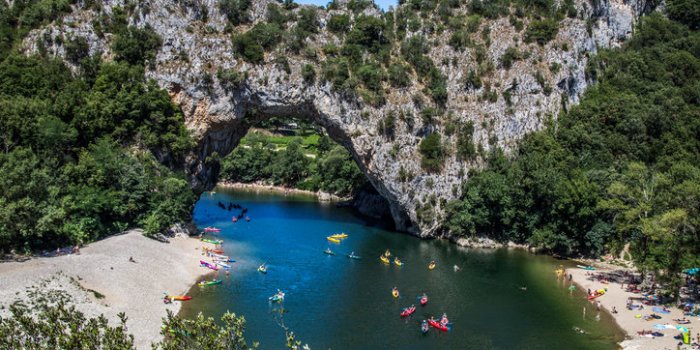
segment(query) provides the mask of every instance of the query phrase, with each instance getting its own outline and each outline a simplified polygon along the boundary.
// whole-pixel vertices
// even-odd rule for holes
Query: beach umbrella
[[[683,333],[688,332],[688,329],[686,327],[680,326],[678,326],[675,328]]]
[[[694,267],[696,268],[692,268],[684,270],[683,271],[683,272],[689,275],[696,275],[699,271],[700,273],[700,267]]]

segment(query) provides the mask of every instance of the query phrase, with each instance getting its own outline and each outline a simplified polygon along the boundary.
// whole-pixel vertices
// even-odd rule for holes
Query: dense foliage
[[[193,143],[184,128],[181,112],[171,103],[168,93],[145,79],[143,66],[160,44],[160,39],[146,29],[137,29],[112,21],[118,36],[113,44],[118,61],[112,63],[102,62],[97,54],[90,56],[84,38],[64,39],[70,62],[78,64],[79,73],[73,73],[60,61],[45,56],[27,57],[10,48],[0,51],[0,171],[3,175],[0,179],[0,252],[15,249],[26,251],[42,248],[55,249],[57,245],[82,243],[137,225],[143,226],[148,234],[160,232],[170,224],[188,215],[194,198],[182,174],[176,174],[161,164],[176,165]],[[37,7],[56,5],[61,2],[29,2],[16,1],[9,12],[4,12],[1,28],[10,31],[10,38],[17,41],[26,31],[24,19]],[[53,18],[38,9],[43,18]],[[37,17],[32,23],[40,24],[44,21]]]
[[[680,269],[697,265],[700,248],[700,126],[700,33],[655,14],[641,19],[634,37],[621,49],[602,52],[592,60],[587,74],[599,83],[588,90],[579,105],[564,113],[544,131],[529,135],[520,144],[518,153],[509,161],[498,149],[489,155],[487,170],[472,173],[464,185],[462,198],[449,204],[446,228],[458,235],[486,234],[497,239],[531,243],[557,253],[596,255],[609,251],[619,252],[629,243],[629,252],[640,267],[650,269],[667,269],[666,278],[675,279]]]
[[[26,304],[17,301],[9,306],[10,317],[0,317],[0,349],[108,349],[131,350],[136,349],[133,335],[128,333],[126,324],[127,318],[123,313],[118,315],[120,321],[113,327],[104,316],[89,318],[67,303],[68,295],[56,290],[42,291],[40,296]],[[205,317],[200,314],[194,319],[181,319],[168,311],[167,317],[163,319],[162,330],[163,340],[152,345],[153,349],[171,350],[182,349],[235,350],[258,349],[258,343],[249,344],[245,339],[245,319],[228,312],[223,315],[219,322],[210,317]],[[301,342],[297,340],[292,332],[287,331],[287,349],[298,350],[302,348]]]
[[[250,133],[234,151],[222,160],[222,168],[220,176],[221,180],[246,183],[261,182],[314,191],[319,190],[343,196],[349,195],[362,186],[367,180],[347,150],[341,146],[332,142],[328,136],[313,134],[304,138],[287,136],[267,137],[257,133]]]

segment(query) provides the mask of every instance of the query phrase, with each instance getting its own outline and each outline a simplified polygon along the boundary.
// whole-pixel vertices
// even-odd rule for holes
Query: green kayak
[[[222,280],[213,280],[211,281],[207,281],[198,283],[198,284],[200,287],[205,286],[221,284],[222,282]]]

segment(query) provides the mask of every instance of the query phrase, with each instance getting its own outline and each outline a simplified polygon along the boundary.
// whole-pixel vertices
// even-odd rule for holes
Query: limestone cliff
[[[129,8],[128,20],[131,25],[152,28],[163,40],[154,62],[148,62],[147,75],[168,91],[186,115],[186,124],[197,140],[197,147],[188,157],[186,170],[194,187],[204,191],[216,182],[218,168],[216,159],[232,150],[251,125],[262,119],[274,116],[306,116],[326,128],[331,137],[348,148],[377,191],[388,200],[397,228],[424,237],[439,235],[439,222],[446,202],[460,194],[460,184],[467,178],[468,170],[483,165],[483,155],[495,146],[511,152],[522,135],[540,129],[565,106],[576,102],[589,83],[584,72],[588,59],[602,48],[618,46],[632,34],[634,22],[641,13],[650,10],[644,0],[618,0],[574,1],[575,15],[560,20],[555,38],[545,43],[526,43],[522,26],[532,22],[525,16],[519,26],[512,16],[481,20],[468,39],[472,46],[459,51],[449,44],[452,34],[449,28],[440,28],[430,12],[417,17],[420,25],[406,28],[405,37],[424,36],[430,45],[426,55],[446,78],[447,98],[437,121],[429,123],[419,116],[424,109],[435,106],[422,81],[412,70],[408,86],[397,89],[382,81],[384,103],[366,103],[362,94],[349,94],[335,90],[331,83],[321,78],[321,69],[328,56],[329,44],[342,45],[342,36],[329,32],[328,23],[333,14],[346,13],[352,18],[364,15],[385,18],[389,16],[372,7],[352,12],[347,3],[336,2],[331,10],[317,9],[319,31],[304,40],[305,50],[291,50],[283,43],[264,53],[263,62],[248,63],[235,53],[231,37],[267,19],[270,0],[253,0],[248,23],[231,26],[215,0],[150,0],[128,3],[118,0],[103,0],[97,3],[81,3],[61,21],[31,33],[23,44],[28,53],[41,49],[58,56],[66,55],[61,38],[85,37],[91,54],[99,53],[106,59],[112,59],[110,44],[114,36],[97,27],[100,16],[110,16],[115,6]],[[428,172],[422,169],[418,146],[424,136],[434,132],[441,133],[446,151],[440,171]],[[449,128],[473,122],[473,141],[480,153],[468,161],[456,156],[457,136]],[[220,71],[241,73],[234,87],[216,75]],[[382,126],[388,115],[396,115],[391,136],[384,133]],[[301,73],[308,64],[315,68],[317,78],[311,83]],[[401,57],[400,39],[388,45],[391,57]],[[460,3],[449,15],[456,18],[468,13],[467,4]],[[480,85],[469,84],[466,79],[470,71],[480,71]],[[506,66],[503,58],[510,48],[519,55]],[[292,14],[300,12],[305,5],[287,10]],[[297,24],[290,20],[285,31],[291,31]]]

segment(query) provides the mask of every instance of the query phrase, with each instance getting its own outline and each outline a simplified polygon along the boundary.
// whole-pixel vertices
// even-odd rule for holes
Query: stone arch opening
[[[294,118],[307,121],[320,127],[336,143],[348,150],[356,164],[367,180],[370,188],[362,189],[354,198],[352,205],[364,216],[375,219],[380,219],[373,210],[375,206],[387,206],[394,228],[398,231],[414,233],[419,232],[419,228],[415,226],[407,212],[392,195],[381,179],[378,170],[371,167],[373,152],[359,152],[352,136],[347,133],[347,125],[342,125],[336,122],[337,118],[327,118],[314,107],[312,103],[302,103],[293,105],[256,103],[256,99],[250,99],[251,103],[237,110],[238,118],[228,118],[209,124],[204,136],[201,137],[194,158],[190,160],[190,177],[195,188],[200,192],[210,190],[217,184],[221,171],[220,159],[232,152],[239,145],[242,138],[247,135],[251,128],[273,118],[289,119]]]

